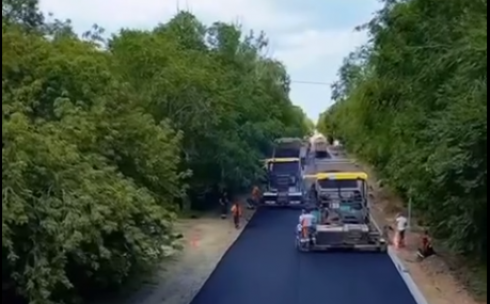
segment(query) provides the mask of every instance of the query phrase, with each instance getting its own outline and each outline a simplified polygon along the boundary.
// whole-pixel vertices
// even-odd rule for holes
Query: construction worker
[[[221,212],[221,218],[224,219],[227,217],[228,212],[228,208],[229,202],[228,195],[226,191],[223,191],[219,199],[220,206]]]
[[[299,223],[301,227],[301,232],[302,238],[310,240],[309,241],[309,246],[313,246],[315,242],[315,238],[314,234],[316,225],[315,222],[315,217],[311,212],[310,208],[306,208],[302,213],[299,218]]]
[[[303,238],[307,238],[308,236],[307,237],[306,227],[304,226],[305,222],[304,220],[304,216],[306,213],[306,209],[302,209],[301,214],[299,218],[299,221],[297,225],[297,231],[299,235]]]
[[[399,248],[405,247],[405,237],[406,231],[408,227],[408,220],[403,214],[399,213],[396,218],[395,220],[396,226],[396,231],[395,242],[394,242],[396,247]]]
[[[418,251],[417,255],[421,260],[431,256],[435,254],[435,252],[432,245],[432,241],[427,230],[425,230],[421,241],[421,246]]]
[[[234,224],[236,229],[239,229],[240,227],[240,219],[242,215],[242,208],[240,202],[237,200],[236,199],[231,208],[231,211],[233,219]]]
[[[302,213],[299,218],[299,221],[303,228],[304,228],[309,232],[307,233],[312,234],[316,218],[315,219],[315,215],[312,214],[310,208],[306,208]]]

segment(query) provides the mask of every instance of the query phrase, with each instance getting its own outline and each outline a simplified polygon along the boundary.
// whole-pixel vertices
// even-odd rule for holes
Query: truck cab
[[[262,201],[264,205],[275,206],[291,206],[303,204],[303,191],[302,168],[300,158],[274,158],[266,160],[266,164],[268,180],[267,188],[262,197]]]

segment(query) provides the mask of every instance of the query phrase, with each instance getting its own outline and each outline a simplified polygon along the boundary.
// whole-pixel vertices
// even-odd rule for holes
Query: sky
[[[210,25],[213,21],[238,22],[246,29],[264,30],[270,40],[269,55],[282,61],[286,66],[293,82],[291,88],[291,100],[301,107],[312,120],[316,121],[319,115],[332,104],[330,86],[336,79],[337,72],[345,56],[367,41],[367,34],[353,31],[355,27],[369,21],[380,6],[378,0],[83,0],[40,0],[41,11],[53,13],[57,19],[70,19],[75,30],[80,33],[89,30],[94,23],[102,27],[109,33],[114,33],[123,28],[151,29],[159,23],[167,21],[180,10],[189,10],[203,22]],[[301,82],[313,82],[322,84],[306,84]]]

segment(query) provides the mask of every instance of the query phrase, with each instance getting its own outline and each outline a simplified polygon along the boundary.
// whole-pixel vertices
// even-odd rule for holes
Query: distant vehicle
[[[311,150],[317,159],[318,158],[327,158],[329,157],[327,140],[324,136],[320,134],[316,134],[310,139],[311,143]]]
[[[387,251],[387,243],[371,221],[369,210],[367,183],[368,175],[363,172],[329,172],[317,174],[314,189],[317,196],[316,200],[319,217],[312,233],[307,233],[303,230],[298,232],[296,238],[297,248],[301,251],[327,251],[333,249],[371,250],[383,252]]]

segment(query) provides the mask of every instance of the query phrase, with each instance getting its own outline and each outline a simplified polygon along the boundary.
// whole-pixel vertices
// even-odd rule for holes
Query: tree
[[[111,52],[117,62],[118,71],[144,100],[144,107],[158,120],[169,119],[174,128],[184,131],[183,156],[186,161],[184,167],[192,170],[192,176],[189,180],[191,195],[195,204],[208,205],[207,198],[218,190],[216,185],[224,185],[236,191],[249,187],[261,172],[260,162],[273,139],[286,133],[300,136],[306,132],[303,123],[304,114],[293,106],[288,96],[287,74],[282,64],[260,55],[267,43],[265,37],[251,33],[244,36],[239,27],[219,22],[207,28],[189,13],[184,12],[152,31],[124,31],[109,42]]]
[[[413,0],[409,1],[385,1],[385,6],[372,21],[363,27],[369,30],[371,38],[370,43],[348,57],[339,72],[339,79],[333,88],[336,103],[323,114],[318,127],[323,131],[342,138],[349,149],[360,157],[374,165],[387,181],[404,196],[412,198],[415,207],[425,218],[437,235],[442,238],[456,251],[486,260],[487,252],[487,82],[487,1],[449,1]]]
[[[84,296],[106,288],[119,286],[133,273],[152,266],[161,261],[168,248],[174,247],[173,225],[178,204],[190,198],[197,207],[208,208],[217,202],[209,199],[221,186],[238,192],[256,181],[261,171],[260,161],[274,138],[289,135],[301,136],[305,135],[304,116],[289,100],[288,74],[282,64],[261,54],[268,41],[264,35],[244,34],[238,26],[218,22],[207,28],[188,12],[181,12],[169,22],[150,31],[122,30],[106,41],[101,38],[102,28],[96,27],[79,39],[67,21],[46,22],[35,1],[12,0],[3,2],[2,46],[2,284],[6,288],[32,304],[71,303]]]

